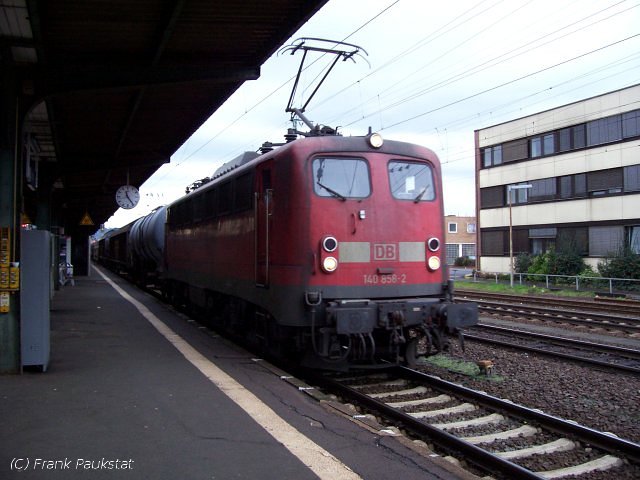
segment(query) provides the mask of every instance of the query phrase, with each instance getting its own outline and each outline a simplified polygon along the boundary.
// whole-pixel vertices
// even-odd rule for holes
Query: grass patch
[[[477,363],[466,361],[443,354],[438,354],[424,358],[425,363],[430,365],[477,379],[484,379],[494,381],[502,381],[503,377],[492,375],[485,375],[481,373]]]
[[[584,291],[578,291],[568,288],[564,289],[559,286],[554,286],[552,290],[546,288],[533,285],[514,285],[513,288],[507,284],[483,282],[464,281],[456,280],[456,286],[464,289],[494,293],[499,293],[523,295],[545,295],[571,297],[586,297],[590,298],[594,297],[594,292]]]

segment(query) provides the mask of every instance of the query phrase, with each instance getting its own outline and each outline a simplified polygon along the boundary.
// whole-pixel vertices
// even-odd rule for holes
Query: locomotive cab
[[[399,142],[383,142],[381,137],[375,134],[363,138],[335,139],[331,142],[322,142],[306,162],[309,200],[309,242],[314,264],[307,280],[304,302],[310,326],[309,331],[312,355],[330,363],[374,363],[383,358],[395,363],[401,360],[413,365],[419,356],[448,349],[448,335],[459,333],[460,328],[477,323],[476,305],[457,305],[452,302],[453,284],[448,281],[443,252],[444,231],[439,163],[434,153],[427,149]]]

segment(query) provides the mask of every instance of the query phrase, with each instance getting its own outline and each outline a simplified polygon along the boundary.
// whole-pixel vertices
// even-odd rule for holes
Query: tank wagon
[[[165,229],[167,206],[161,206],[146,216],[139,218],[131,224],[128,241],[128,247],[131,253],[128,268],[136,282],[145,285],[150,283],[155,285],[162,281],[164,266],[164,253]]]
[[[356,365],[380,364],[381,360],[414,364],[418,356],[446,349],[450,335],[478,322],[476,305],[452,303],[453,284],[448,278],[444,250],[444,222],[440,163],[434,152],[418,145],[384,140],[377,133],[361,137],[318,135],[295,140],[261,155],[247,155],[222,167],[211,181],[166,207],[136,221],[130,228],[131,268],[147,273],[151,269],[166,297],[174,304],[197,310],[208,323],[246,338],[272,354],[297,358],[311,366],[340,368]]]

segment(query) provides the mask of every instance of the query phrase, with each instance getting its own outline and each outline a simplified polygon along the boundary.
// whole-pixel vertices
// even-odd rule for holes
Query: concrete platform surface
[[[51,360],[47,373],[30,372],[0,377],[0,479],[285,479],[342,478],[387,479],[452,479],[473,477],[448,465],[441,457],[429,458],[419,454],[396,439],[366,429],[330,411],[320,403],[292,387],[245,352],[110,273],[106,279],[94,270],[90,276],[77,278],[75,284],[57,291],[52,303]]]

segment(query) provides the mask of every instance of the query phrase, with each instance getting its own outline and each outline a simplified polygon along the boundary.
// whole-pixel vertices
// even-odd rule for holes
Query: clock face
[[[137,188],[131,185],[124,185],[119,188],[116,192],[115,198],[118,205],[122,208],[126,209],[130,209],[134,208],[137,204],[140,198],[139,192]]]

